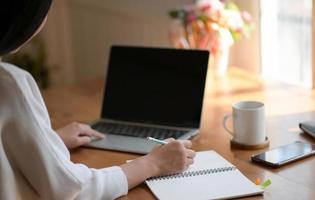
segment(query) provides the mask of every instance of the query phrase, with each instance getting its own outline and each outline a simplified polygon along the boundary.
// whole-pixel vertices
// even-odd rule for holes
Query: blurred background
[[[169,32],[172,20],[168,14],[171,9],[183,7],[185,5],[196,3],[196,1],[188,0],[171,0],[167,1],[141,0],[126,1],[122,0],[54,0],[47,23],[41,34],[34,39],[17,54],[9,58],[19,66],[31,71],[42,87],[51,87],[91,79],[104,78],[108,61],[110,46],[116,44],[167,47],[172,47],[169,37]],[[312,73],[312,0],[289,0],[285,1],[275,0],[235,0],[234,2],[241,10],[245,10],[250,14],[255,26],[251,33],[249,38],[243,38],[232,45],[230,49],[228,65],[237,67],[270,78],[282,81],[287,83],[311,88],[313,84]]]

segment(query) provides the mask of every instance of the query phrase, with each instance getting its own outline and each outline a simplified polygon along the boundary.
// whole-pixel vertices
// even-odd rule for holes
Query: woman
[[[106,139],[99,133],[91,129],[88,125],[73,123],[55,132],[51,127],[49,116],[37,86],[30,74],[10,64],[1,62],[0,67],[0,175],[0,199],[113,199],[126,194],[128,190],[139,184],[149,177],[176,173],[185,169],[192,163],[195,152],[190,149],[191,141],[176,141],[170,138],[167,144],[156,148],[148,154],[124,165],[100,169],[91,169],[84,165],[71,162],[68,149],[77,147],[90,142],[92,137]],[[52,0],[2,0],[0,8],[1,21],[0,40],[0,56],[17,51],[19,47],[32,38],[43,27]]]

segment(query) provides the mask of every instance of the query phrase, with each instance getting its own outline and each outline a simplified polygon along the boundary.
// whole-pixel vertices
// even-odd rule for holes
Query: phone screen
[[[252,155],[252,160],[255,161],[265,162],[265,163],[278,166],[306,156],[310,155],[315,152],[315,146],[313,145],[296,141],[296,142],[276,148],[266,152],[253,156]]]

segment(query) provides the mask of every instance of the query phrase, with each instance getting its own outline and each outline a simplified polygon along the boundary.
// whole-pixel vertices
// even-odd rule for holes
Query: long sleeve
[[[120,167],[116,166],[102,169],[92,169],[82,164],[75,164],[71,162],[69,152],[60,138],[52,129],[48,117],[47,111],[43,103],[37,87],[34,88],[35,84],[33,79],[29,75],[24,72],[17,77],[18,81],[8,75],[5,78],[7,82],[0,82],[0,90],[4,96],[0,101],[0,109],[3,104],[7,104],[10,108],[9,112],[6,115],[6,120],[1,125],[1,138],[5,155],[8,159],[16,177],[18,172],[29,185],[23,187],[29,187],[41,199],[114,199],[127,193],[128,189],[128,185],[126,177]],[[26,188],[18,190],[21,198],[23,195],[23,191],[29,192]]]

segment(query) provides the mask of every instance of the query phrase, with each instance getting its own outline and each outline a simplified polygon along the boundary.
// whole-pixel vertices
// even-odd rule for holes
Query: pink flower
[[[217,0],[198,0],[196,6],[197,4],[197,7],[201,10],[205,12],[219,12],[217,11],[221,12],[224,8],[223,2],[222,4],[221,1]]]
[[[204,12],[208,11],[211,7],[210,5],[204,4],[206,5],[202,5],[200,8],[201,11]]]
[[[235,31],[239,33],[242,33],[242,28],[237,28]]]
[[[246,11],[242,11],[241,15],[242,15],[243,20],[247,23],[251,23],[252,22],[252,18],[250,14]]]
[[[190,23],[196,20],[197,19],[196,15],[192,12],[188,14],[186,19],[188,23]]]

